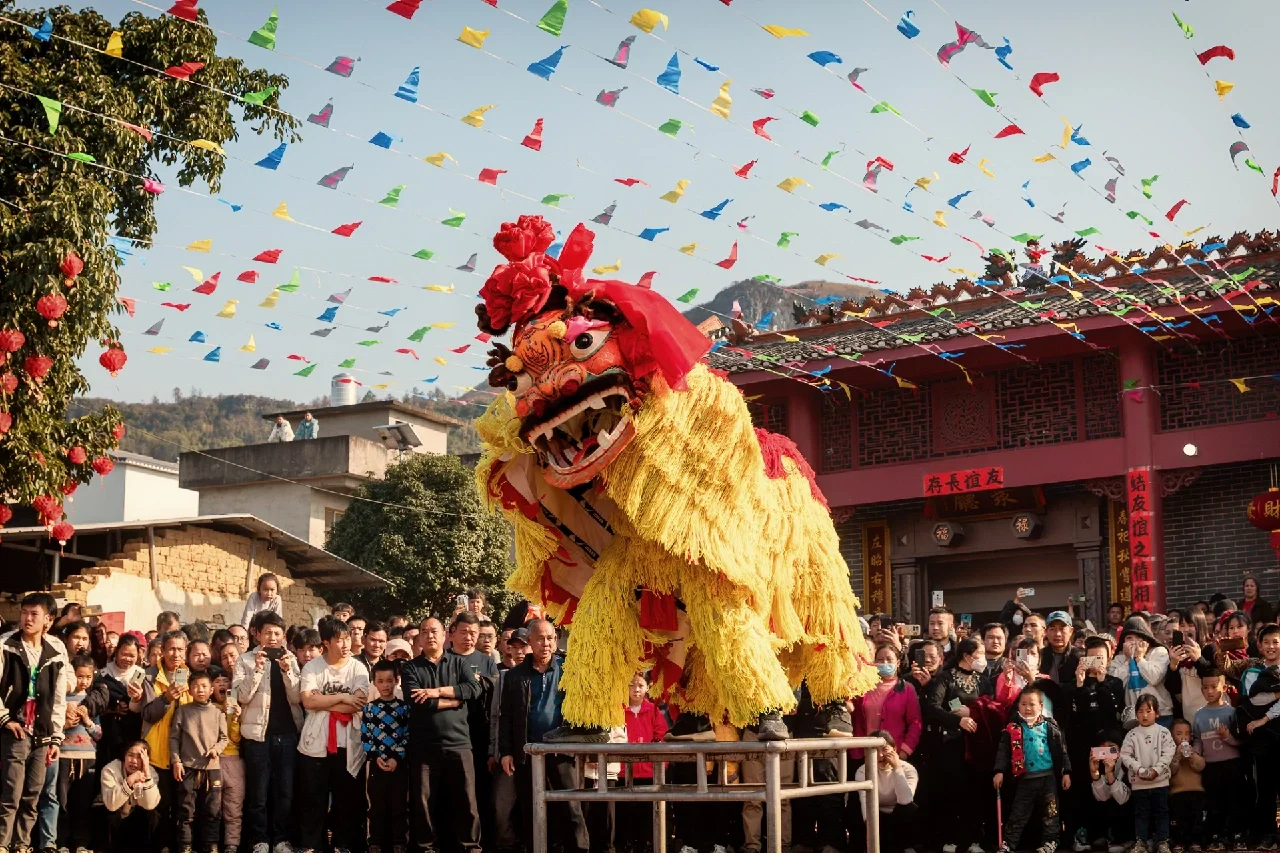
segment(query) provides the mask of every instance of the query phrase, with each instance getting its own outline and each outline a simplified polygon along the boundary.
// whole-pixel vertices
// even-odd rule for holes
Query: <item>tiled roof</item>
[[[1131,252],[1122,263],[1111,256],[1094,262],[1081,255],[1069,264],[1075,276],[1060,274],[1051,281],[1034,274],[1025,275],[1021,283],[974,282],[965,278],[949,286],[940,284],[927,291],[918,287],[904,295],[889,294],[814,310],[797,304],[797,319],[809,323],[784,333],[760,333],[746,340],[734,334],[708,358],[712,366],[735,374],[763,368],[766,364],[752,355],[779,362],[806,361],[948,341],[966,336],[1056,324],[1070,334],[1077,321],[1111,313],[1127,305],[1144,307],[1128,312],[1124,319],[1155,335],[1183,335],[1206,330],[1202,321],[1182,314],[1179,305],[1191,306],[1229,296],[1236,306],[1249,310],[1259,301],[1276,313],[1277,278],[1280,273],[1280,239],[1266,231],[1254,236],[1239,233],[1226,241],[1212,236],[1201,246],[1187,245],[1171,251],[1163,246],[1148,254]],[[1166,323],[1150,315],[1180,315]],[[1253,309],[1249,316],[1255,319],[1262,314]],[[1213,319],[1202,312],[1194,316]]]

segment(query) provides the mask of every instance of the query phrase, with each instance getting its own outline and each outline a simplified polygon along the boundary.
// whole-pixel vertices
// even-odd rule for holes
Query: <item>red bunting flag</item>
[[[149,142],[153,140],[153,134],[149,129],[136,125],[121,121],[120,124],[141,136]]]
[[[544,122],[544,118],[538,118],[533,128],[529,134],[525,136],[521,144],[526,147],[536,151],[540,151],[542,146],[542,137]]]
[[[410,348],[399,348],[394,351],[399,354],[407,354],[412,356],[416,360],[420,360],[418,355],[414,349]]]
[[[297,360],[302,361],[306,363],[310,363],[309,359],[301,355],[297,354],[291,354],[287,356],[287,359],[292,360]]]
[[[165,73],[178,79],[188,79],[193,74],[203,68],[206,64],[199,62],[185,62],[179,65],[167,68]]]
[[[246,270],[237,276],[237,280],[246,283],[257,283],[259,273],[255,270]]]
[[[881,156],[876,156],[873,161],[869,161],[868,168],[870,168],[871,163],[875,163],[890,171],[894,171],[894,164]]]
[[[398,283],[396,279],[383,276],[372,276],[367,279],[372,282],[383,283]]]
[[[1024,134],[1023,130],[1015,124],[1010,124],[995,134],[994,138],[1001,139],[1016,135]]]
[[[1055,72],[1038,72],[1032,76],[1029,88],[1037,97],[1043,97],[1043,87],[1048,84],[1057,82],[1061,79],[1059,74]]]
[[[877,284],[881,283],[880,280],[874,280],[850,275],[846,277],[852,280],[869,284]]]
[[[736,264],[738,257],[738,243],[735,241],[727,258],[717,263],[716,265],[724,269],[730,269]]]
[[[1277,196],[1278,191],[1280,191],[1280,167],[1278,167],[1273,175],[1273,181],[1271,190],[1273,197]]]
[[[776,117],[763,117],[752,122],[753,129],[756,134],[767,140],[772,140],[765,128],[766,124],[772,121],[777,120]]]
[[[193,22],[197,21],[196,8],[198,0],[177,0],[172,7],[168,10],[168,14]]]
[[[209,279],[193,289],[192,291],[206,295],[212,294],[216,289],[220,276],[220,271],[215,273]]]
[[[658,273],[655,271],[646,271],[641,277],[636,286],[647,289],[651,289],[653,280]]]
[[[938,263],[942,263],[947,261],[952,256],[949,254],[940,258],[927,255],[921,255],[922,258],[928,261]]]
[[[1187,199],[1182,199],[1173,205],[1165,215],[1168,221],[1173,222],[1176,216],[1184,206],[1189,203]]]
[[[1215,58],[1223,58],[1234,61],[1235,57],[1235,53],[1233,49],[1224,45],[1218,45],[1196,55],[1202,67]]]
[[[386,7],[388,11],[410,20],[419,9],[422,0],[396,0]]]
[[[359,228],[362,223],[361,221],[351,223],[343,224],[334,229],[331,233],[344,237],[349,237]]]
[[[282,252],[282,249],[269,249],[259,253],[251,260],[258,262],[273,264],[277,263]]]
[[[136,301],[134,298],[122,296],[118,298],[120,303],[125,307],[128,314],[131,318],[135,316],[136,312]]]
[[[488,168],[483,168],[480,173],[478,179],[479,182],[496,186],[498,177],[502,174],[507,173],[507,170]]]
[[[759,161],[753,160],[734,170],[736,175],[741,178],[746,179],[749,177],[749,173],[752,168]]]
[[[183,312],[192,306],[190,303],[181,303],[163,302],[160,304],[164,307],[169,307],[179,311],[179,312]]]
[[[614,179],[616,182],[628,187],[632,187],[638,184],[642,184],[646,186],[650,186],[648,183],[638,178],[631,177],[629,178],[624,178]]]
[[[959,152],[954,152],[950,154],[948,158],[949,162],[959,165],[964,163],[972,145],[967,145],[966,148]]]
[[[488,333],[482,333],[476,334],[475,339],[483,343],[487,343],[490,342],[492,336]]]
[[[461,354],[466,352],[469,348],[471,344],[467,344],[456,348],[451,348],[450,351],[454,353]]]

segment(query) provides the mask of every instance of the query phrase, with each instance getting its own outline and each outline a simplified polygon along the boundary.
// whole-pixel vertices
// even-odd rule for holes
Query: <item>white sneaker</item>
[[[971,844],[968,848],[967,853],[985,853],[981,845],[975,842]]]
[[[271,853],[269,844],[260,842],[254,845],[252,849],[252,853]]]
[[[942,849],[942,853],[956,853],[957,849],[957,845],[948,843],[943,845]]]
[[[288,841],[282,841],[277,843],[273,849],[273,853],[295,853],[294,849]]]

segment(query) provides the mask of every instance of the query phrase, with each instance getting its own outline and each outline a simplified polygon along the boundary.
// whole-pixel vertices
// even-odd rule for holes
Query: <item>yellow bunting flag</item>
[[[796,336],[786,334],[782,332],[781,336],[784,341],[789,342],[798,342],[800,339]]]
[[[990,161],[986,158],[981,158],[978,164],[978,167],[983,174],[993,179],[997,176],[987,168],[987,165]]]
[[[260,303],[258,307],[269,309],[274,309],[279,298],[280,294],[279,289],[273,289],[269,295]]]
[[[1201,226],[1194,229],[1187,231],[1183,232],[1184,236],[1189,237],[1205,229],[1206,226]]]
[[[1065,126],[1060,147],[1066,150],[1069,146],[1073,130],[1072,126],[1069,120],[1065,117],[1060,117]]]
[[[478,49],[482,48],[484,42],[490,34],[490,30],[476,30],[465,25],[457,40],[462,43]]]
[[[442,322],[431,324],[431,328],[436,329],[446,329],[454,327],[457,322],[449,321],[447,322]]]
[[[203,252],[207,253],[211,251],[212,243],[212,238],[194,241],[185,247],[187,251]]]
[[[221,146],[214,142],[206,139],[198,139],[187,143],[191,146],[205,150],[225,156],[226,152]]]
[[[174,348],[166,346],[157,346],[146,351],[150,353],[160,354],[164,354],[169,352]]]
[[[1046,154],[1033,158],[1033,162],[1038,163],[1043,163],[1051,161],[1056,159],[1056,156],[1051,153],[1046,153]]]
[[[226,303],[221,311],[216,314],[217,317],[226,318],[234,318],[236,313],[236,307],[239,301],[236,299],[229,299]]]
[[[390,387],[396,383],[380,383],[372,385],[372,388],[376,390],[384,390]]]
[[[729,80],[722,84],[719,91],[719,94],[710,107],[711,112],[725,119],[729,118],[732,99],[729,93],[729,87],[733,81]]]
[[[618,272],[621,268],[622,264],[620,259],[618,259],[615,264],[598,266],[593,268],[592,272],[596,274],[609,274]]]
[[[251,333],[249,340],[246,344],[239,348],[240,351],[245,352],[249,352],[251,353],[256,351],[256,343],[253,335]]]
[[[826,266],[829,261],[842,255],[838,253],[824,253],[815,258],[815,263]]]
[[[456,163],[456,159],[446,152],[441,151],[424,158],[425,162],[438,167],[442,167],[446,159]]]
[[[767,32],[779,39],[787,37],[804,37],[810,34],[806,31],[801,29],[784,27],[777,25],[763,25],[762,28]]]
[[[688,255],[693,255],[698,247],[698,243],[694,242],[681,247],[680,247],[679,251]]]
[[[690,179],[682,179],[677,181],[676,187],[661,196],[661,200],[674,204],[680,200],[690,182]]]
[[[948,271],[954,273],[971,277],[980,275],[981,274],[963,268],[957,267],[955,268],[948,268]]]
[[[119,31],[113,31],[109,37],[105,53],[109,56],[117,58],[122,58],[123,45],[122,40],[122,33]]]
[[[1229,380],[1241,394],[1247,393],[1251,390],[1247,384],[1245,378],[1231,378]]]
[[[916,384],[910,381],[897,376],[894,376],[899,388],[908,389],[913,389],[918,388]]]
[[[787,192],[793,192],[797,187],[802,185],[812,187],[810,183],[799,177],[788,177],[777,185],[778,188]]]
[[[202,283],[204,280],[204,276],[201,269],[184,266],[182,268],[188,272],[197,283]]]
[[[1233,89],[1235,84],[1221,80],[1215,80],[1215,90],[1221,100],[1224,100],[1226,95]]]
[[[437,356],[433,358],[435,362],[441,365],[447,365],[447,361],[443,357]]]
[[[432,284],[421,287],[425,290],[444,293],[452,293],[455,289],[455,285],[452,284],[448,285]]]
[[[489,104],[473,110],[461,119],[461,121],[476,128],[481,128],[485,122],[484,114],[491,109],[495,108],[497,104]]]
[[[935,171],[932,177],[925,176],[918,179],[914,182],[916,187],[927,190],[931,182],[940,178],[939,174]]]
[[[942,210],[937,210],[932,224],[944,228],[948,227],[944,216],[945,212]]]
[[[288,221],[294,221],[290,215],[285,201],[282,201],[273,212],[272,216]]]
[[[642,9],[633,14],[629,22],[646,33],[651,33],[660,22],[665,30],[669,27],[669,19],[667,15],[658,11],[650,9]]]

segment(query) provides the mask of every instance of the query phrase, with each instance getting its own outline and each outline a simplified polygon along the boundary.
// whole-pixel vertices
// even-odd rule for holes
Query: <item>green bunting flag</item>
[[[292,374],[296,376],[308,377],[313,373],[317,366],[317,364],[311,364]]]
[[[375,339],[366,340],[357,342],[357,345],[362,346],[369,347],[380,344],[382,341]]]
[[[753,276],[751,280],[762,281],[773,283],[780,283],[781,279],[778,277],[766,274],[758,274]]]
[[[248,42],[268,50],[275,50],[276,44],[276,34],[278,26],[278,9],[274,7],[271,14],[264,24],[250,35]]]
[[[465,220],[467,214],[449,208],[449,212],[453,215],[442,221],[441,224],[449,227],[460,228]]]
[[[278,90],[273,86],[256,92],[247,93],[242,96],[242,100],[250,104],[260,106]]]
[[[976,95],[987,105],[994,108],[997,106],[995,98],[998,93],[990,92],[984,89],[977,88],[973,88],[972,91]]]
[[[886,112],[890,112],[901,117],[901,112],[886,101],[881,101],[871,108],[871,114],[876,114]]]
[[[435,253],[425,248],[414,253],[412,257],[424,260],[429,260],[433,257]]]
[[[900,245],[904,243],[921,239],[920,237],[903,235],[898,235],[891,238],[890,242],[895,245]]]
[[[684,303],[691,303],[699,291],[699,288],[694,288],[677,297],[677,301]]]
[[[816,128],[819,125],[820,121],[819,117],[810,111],[805,109],[799,117],[802,121]]]
[[[671,118],[658,127],[658,131],[674,137],[678,134],[682,126],[681,120]]]
[[[821,163],[821,167],[827,168],[832,160],[841,151],[835,150],[827,152]]]
[[[171,282],[160,282],[156,281],[158,282],[153,282],[153,288],[158,291],[165,292],[170,290],[172,286]]]
[[[538,28],[558,37],[561,35],[566,16],[568,5],[567,0],[555,0],[550,9],[545,13],[537,24]]]
[[[780,248],[789,248],[791,237],[799,236],[799,232],[782,232],[777,242],[777,246]]]
[[[281,285],[276,289],[287,292],[296,292],[300,286],[300,274],[298,268],[295,267],[291,277],[287,283]]]
[[[426,334],[430,331],[431,327],[429,326],[425,326],[416,330],[410,335],[408,336],[408,340],[415,342],[422,342]]]
[[[50,134],[55,134],[59,124],[62,108],[62,103],[56,100],[37,95],[36,98],[40,101],[44,108],[48,122],[49,130]]]
[[[1079,237],[1085,237],[1096,234],[1101,234],[1100,230],[1091,226],[1075,232]]]
[[[1137,211],[1130,211],[1125,214],[1130,220],[1139,219],[1143,220],[1150,228],[1154,224],[1152,220]]]
[[[390,190],[385,197],[378,204],[392,208],[396,208],[400,200],[401,193],[408,185],[398,185]]]
[[[1026,244],[1032,241],[1039,241],[1043,235],[1034,235],[1024,232],[1017,235],[1013,235],[1011,239],[1023,244]]]
[[[338,366],[341,368],[351,368],[355,366],[357,359],[353,358],[349,358],[341,362]]]
[[[541,199],[541,203],[553,207],[559,207],[559,202],[565,198],[572,198],[571,194],[563,193],[552,193],[545,196]]]
[[[1144,178],[1140,179],[1142,186],[1142,191],[1144,196],[1149,199],[1152,198],[1153,194],[1151,188],[1161,175],[1157,174],[1149,178]]]
[[[96,158],[86,153],[78,152],[73,152],[65,155],[70,159],[86,163],[96,163]]]

